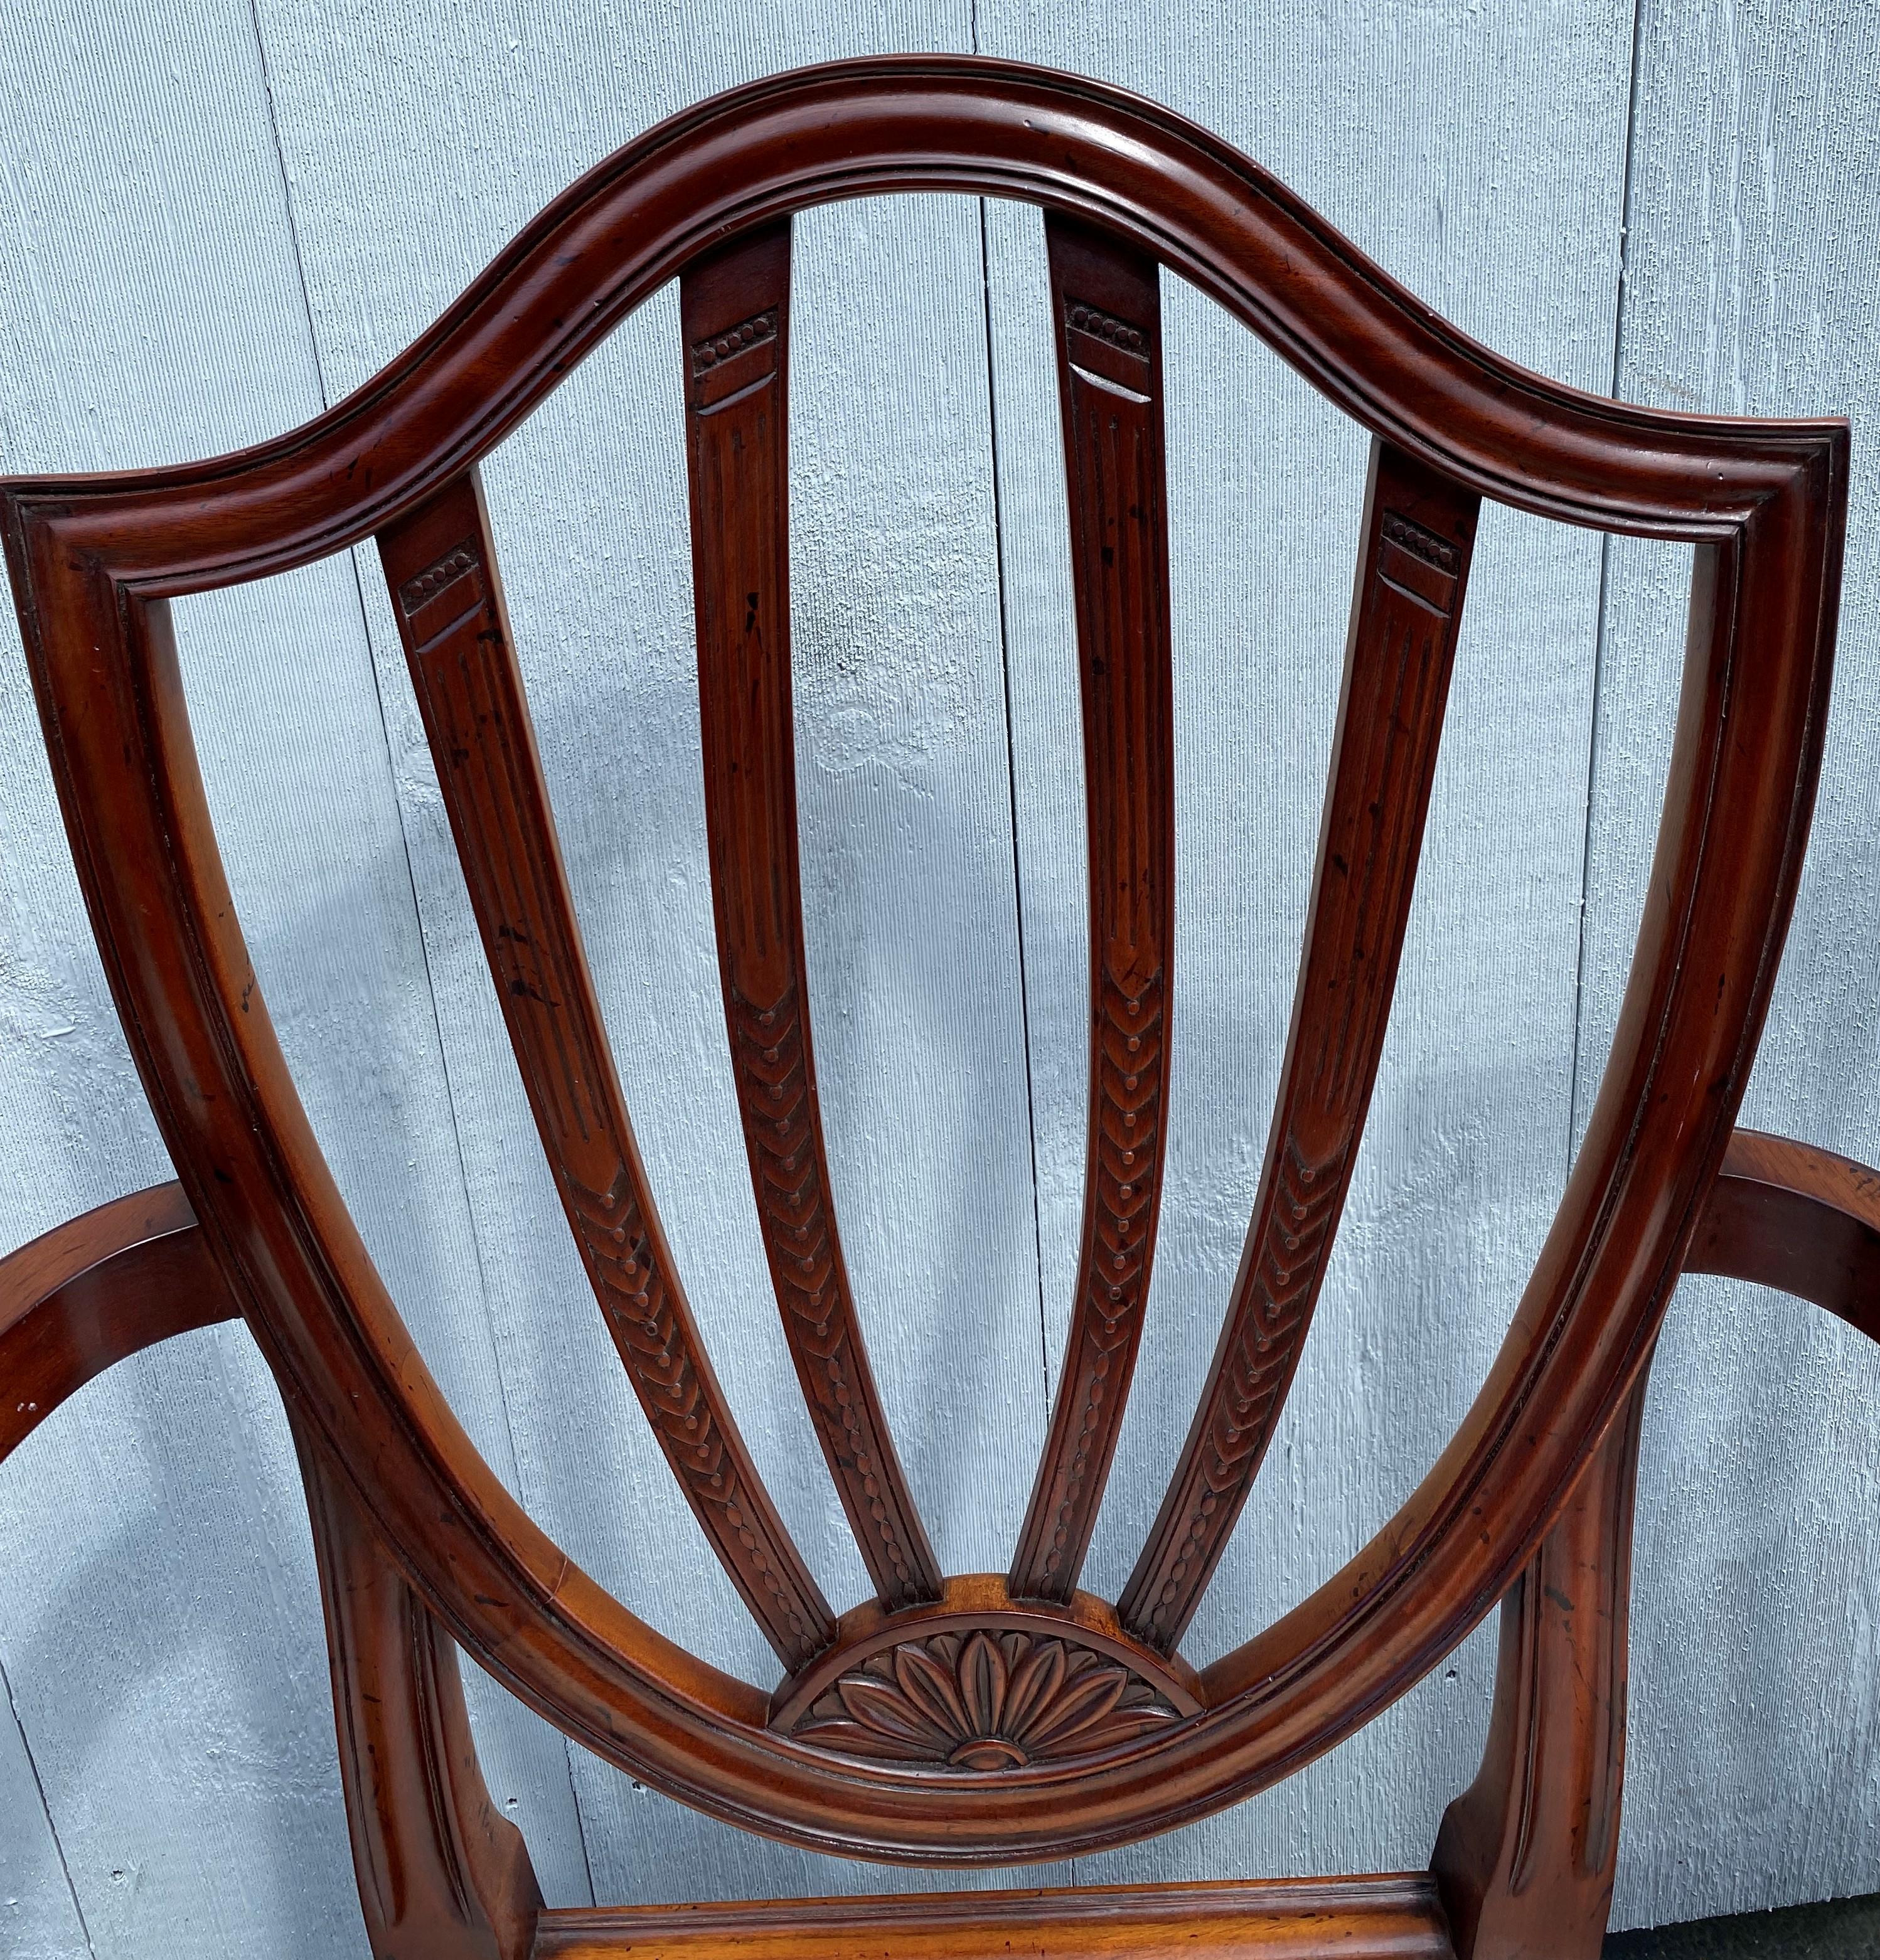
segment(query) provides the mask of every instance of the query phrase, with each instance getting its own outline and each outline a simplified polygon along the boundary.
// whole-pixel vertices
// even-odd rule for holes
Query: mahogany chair
[[[381,1956],[819,1955],[1226,1952],[1591,1955],[1608,1919],[1620,1806],[1631,1501],[1646,1367],[1680,1271],[1729,1273],[1799,1292],[1880,1337],[1880,1188],[1872,1174],[1790,1142],[1732,1131],[1782,949],[1809,822],[1829,689],[1848,473],[1845,423],[1701,418],[1615,404],[1525,373],[1446,325],[1244,157],[1163,110],[1086,80],[949,56],[849,62],[779,77],[705,103],[622,149],[547,209],[419,342],[348,401],[276,441],[197,466],[2,485],[7,556],[66,825],[110,985],[179,1180],[80,1217],[0,1264],[0,1453],[102,1367],[183,1328],[242,1316],[277,1376],[300,1449],[323,1589],[343,1771],[366,1926]],[[785,453],[792,212],[830,199],[914,189],[1023,199],[1044,206],[1070,502],[1088,793],[1092,1084],[1082,1258],[1063,1378],[1021,1535],[1004,1575],[944,1576],[895,1456],[856,1320],[824,1161],[806,992],[793,774]],[[1569,523],[1695,544],[1688,654],[1655,867],[1611,1064],[1557,1216],[1481,1394],[1421,1487],[1346,1569],[1280,1620],[1199,1671],[1178,1647],[1254,1481],[1299,1358],[1365,1117],[1403,940],[1481,498]],[[703,1531],[778,1656],[776,1683],[734,1680],[661,1637],[597,1586],[531,1522],[469,1443],[417,1356],[315,1146],[247,959],[193,755],[167,601],[298,565],[376,538],[489,965],[568,1220],[623,1364]],[[629,310],[680,280],[709,839],[725,1008],[763,1237],[801,1389],[877,1596],[840,1614],[824,1599],[758,1480],[704,1351],[645,1187],[559,859],[476,471],[482,457]],[[1162,1184],[1172,903],[1171,718],[1158,266],[1178,272],[1262,336],[1375,438],[1327,807],[1269,1154],[1211,1374],[1154,1529],[1114,1605],[1077,1589],[1136,1357]],[[812,1849],[932,1865],[1023,1863],[1143,1838],[1270,1786],[1356,1730],[1448,1654],[1499,1600],[1504,1612],[1493,1718],[1480,1775],[1449,1807],[1427,1873],[1375,1878],[602,1911],[544,1910],[520,1834],[492,1812],[466,1724],[456,1647],[590,1750],[687,1804]]]

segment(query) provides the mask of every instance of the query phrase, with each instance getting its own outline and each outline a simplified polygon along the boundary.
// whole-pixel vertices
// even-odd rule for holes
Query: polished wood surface
[[[1686,1261],[1687,1271],[1741,1278],[1789,1293],[1825,1308],[1875,1341],[1880,1341],[1880,1173],[1851,1160],[1786,1138],[1740,1128],[1733,1136]]]
[[[787,223],[750,235],[689,266],[680,281],[703,752],[715,919],[727,1026],[758,1217],[786,1339],[817,1437],[878,1597],[892,1607],[922,1604],[938,1597],[942,1578],[897,1455],[866,1354],[838,1235],[816,1089],[803,928],[790,663],[786,438],[791,229]]]
[[[1088,815],[1091,1009],[1089,1122],[1081,1253],[1066,1358],[1009,1583],[1014,1594],[1068,1601],[1079,1576],[1112,1462],[1139,1347],[1154,1256],[1166,1142],[1168,1042],[1174,944],[1174,731],[1158,272],[1152,258],[1052,214],[1045,225],[1068,485]]]
[[[457,1649],[389,1561],[343,1481],[336,1477],[305,1424],[295,1420],[327,1625],[341,1773],[362,1911],[374,1960],[527,1960],[543,1902],[521,1831],[496,1812],[481,1774],[464,1705]]]
[[[1377,1714],[1451,1650],[1505,1594],[1504,1659],[1483,1777],[1452,1812],[1436,1860],[1458,1948],[1518,1945],[1544,1898],[1581,1942],[1601,1915],[1617,1809],[1630,1483],[1643,1371],[1687,1259],[1761,1277],[1783,1272],[1854,1317],[1866,1288],[1869,1210],[1850,1169],[1731,1145],[1800,873],[1827,704],[1847,492],[1843,423],[1721,421],[1633,409],[1545,381],[1442,323],[1245,158],[1164,110],[1088,81],[954,56],[840,64],[753,85],[687,113],[620,151],[544,213],[405,356],[306,428],[234,458],[146,474],[0,485],[0,518],[62,810],[125,1031],[196,1219],[201,1253],[260,1344],[296,1424],[316,1521],[368,1923],[386,1955],[524,1943],[534,1895],[519,1847],[488,1818],[456,1689],[450,1641],[592,1751],[671,1796],[817,1850],[919,1863],[1020,1863],[1126,1842],[1200,1816],[1287,1775]],[[1047,206],[1084,714],[1091,870],[1090,1162],[1077,1293],[1062,1392],[1009,1573],[944,1578],[894,1459],[841,1257],[818,1113],[802,930],[789,658],[786,466],[790,214],[805,205],[887,189],[1027,196]],[[1480,1395],[1425,1482],[1335,1576],[1276,1624],[1197,1672],[1178,1653],[1252,1485],[1300,1354],[1333,1239],[1376,1072],[1413,891],[1480,500],[1697,546],[1684,689],[1650,892],[1619,1029],[1591,1125],[1532,1278]],[[294,1093],[226,884],[193,746],[167,599],[377,539],[489,966],[541,1140],[616,1348],[707,1539],[784,1669],[773,1686],[712,1669],[626,1611],[537,1528],[470,1443],[418,1355],[346,1209]],[[752,1467],[699,1340],[640,1165],[575,922],[496,568],[477,460],[632,306],[680,278],[704,772],[724,997],[752,1184],[785,1331],[820,1442],[878,1596],[838,1615],[817,1589]],[[1114,1449],[1146,1302],[1161,1185],[1172,947],[1173,736],[1158,282],[1165,269],[1199,285],[1353,415],[1373,435],[1343,686],[1291,1032],[1245,1251],[1219,1346],[1155,1527],[1115,1606],[1075,1589]],[[1311,1929],[1248,1898],[1236,1933],[1267,1944],[1370,1938],[1359,1895],[1326,1891]],[[1003,1911],[1075,1944],[1079,1908],[932,1908],[948,1927]],[[1783,1251],[1789,1229],[1836,1221],[1829,1251]],[[1375,1936],[1423,1939],[1423,1902]]]
[[[879,1960],[885,1952],[918,1953],[929,1960],[1007,1960],[1016,1951],[1038,1960],[1316,1960],[1334,1953],[1354,1960],[1452,1960],[1453,1953],[1435,1885],[1422,1874],[1373,1877],[767,1901],[750,1904],[550,1912],[543,1915],[536,1952],[540,1960],[593,1960],[627,1953],[682,1960]]]
[[[1623,1765],[1633,1510],[1646,1383],[1643,1373],[1534,1561],[1502,1600],[1495,1695],[1483,1761],[1476,1780],[1445,1812],[1432,1859],[1458,1952],[1466,1960],[1515,1960],[1541,1953],[1558,1960],[1597,1960],[1608,1927],[1617,1861]]]
[[[144,476],[10,483],[4,493],[8,550],[56,780],[107,969],[180,1179],[264,1350],[428,1605],[492,1672],[598,1753],[686,1800],[821,1848],[896,1859],[993,1861],[1059,1856],[1165,1828],[1270,1783],[1334,1743],[1435,1663],[1525,1566],[1617,1407],[1655,1331],[1724,1144],[1762,1020],[1805,842],[1826,703],[1845,492],[1845,428],[1672,416],[1579,395],[1512,367],[1444,326],[1253,165],[1174,116],[1093,84],[973,59],[934,57],[841,65],[754,85],[674,119],[578,184],[386,375],[304,430],[236,459]],[[810,1748],[767,1726],[765,1691],[709,1669],[625,1611],[543,1537],[476,1454],[424,1370],[345,1211],[295,1097],[229,900],[192,749],[164,595],[285,567],[378,531],[415,541],[395,586],[436,574],[469,531],[451,523],[416,549],[425,514],[619,313],[703,252],[821,198],[910,187],[1029,195],[1194,280],[1369,425],[1431,513],[1489,493],[1550,516],[1697,540],[1692,635],[1656,873],[1605,1087],[1554,1228],[1483,1392],[1428,1479],[1353,1564],[1297,1609],[1202,1672],[1201,1712],[1090,1759],[932,1771]],[[740,1465],[741,1501],[719,1534],[774,1643],[795,1662],[836,1634]],[[676,1288],[631,1176],[626,1132],[610,1116],[588,1188],[626,1198],[669,1303]],[[1195,1573],[1163,1537],[1123,1619],[1165,1640],[1156,1604],[1185,1608]],[[1365,551],[1383,568],[1393,505],[1375,495]],[[705,1395],[703,1356],[677,1331],[667,1355]],[[506,840],[524,854],[543,828],[516,809]],[[570,1027],[587,1018],[582,1000],[550,994]],[[1371,969],[1389,937],[1353,933]],[[597,1042],[588,1087],[612,1096]],[[1219,1515],[1206,1491],[1174,1518]],[[1397,514],[1442,542],[1444,520]],[[1391,781],[1409,810],[1416,769]]]
[[[1381,1053],[1430,795],[1480,499],[1380,441],[1373,445],[1341,700],[1295,1002],[1261,1184],[1211,1372],[1159,1514],[1118,1603],[1122,1620],[1150,1645],[1174,1647],[1197,1607],[1253,1484],[1292,1382],[1337,1230]]]
[[[239,1317],[241,1310],[212,1255],[180,1185],[173,1182],[125,1197],[68,1221],[0,1261],[0,1459],[3,1459],[56,1408],[100,1372],[141,1349],[177,1334]]]
[[[488,961],[543,1147],[588,1278],[633,1387],[708,1541],[785,1664],[796,1666],[828,1643],[834,1617],[758,1479],[697,1332],[646,1184],[576,921],[508,620],[482,492],[473,470],[381,533],[378,542],[412,677]]]

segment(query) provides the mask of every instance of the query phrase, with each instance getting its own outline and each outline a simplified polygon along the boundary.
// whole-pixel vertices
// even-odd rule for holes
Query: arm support
[[[1740,1278],[1786,1291],[1824,1307],[1873,1339],[1880,1340],[1880,1173],[1841,1157],[1789,1139],[1739,1128],[1732,1138],[1708,1205],[1686,1258],[1685,1271]]]
[[[1432,1860],[1462,1960],[1512,1960],[1536,1951],[1595,1960],[1606,1927],[1615,1866],[1622,1764],[1632,1497],[1645,1388],[1643,1373],[1625,1409],[1526,1573],[1504,1599],[1499,1672],[1487,1750],[1480,1776],[1446,1813]],[[1825,1308],[1873,1338],[1880,1339],[1880,1172],[1791,1140],[1740,1128],[1734,1133],[1684,1262],[1684,1271],[1742,1279],[1784,1290]]]
[[[174,1182],[106,1204],[59,1227],[0,1261],[0,1460],[3,1460],[51,1411],[104,1370],[161,1339],[240,1316],[181,1188]]]

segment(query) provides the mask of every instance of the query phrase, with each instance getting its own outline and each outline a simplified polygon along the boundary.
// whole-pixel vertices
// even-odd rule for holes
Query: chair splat
[[[1104,234],[1050,214],[1046,228],[1069,491],[1087,791],[1091,988],[1089,1131],[1080,1262],[1065,1366],[1009,1584],[1014,1596],[1069,1601],[1084,1561],[1112,1461],[1138,1351],[1155,1244],[1165,1138],[1165,1055],[1173,939],[1173,727],[1159,294],[1156,262]]]
[[[1381,441],[1374,442],[1340,709],[1293,1017],[1262,1181],[1211,1373],[1157,1520],[1117,1607],[1121,1621],[1147,1645],[1168,1652],[1181,1637],[1212,1576],[1264,1454],[1293,1376],[1343,1207],[1381,1053],[1420,851],[1480,500]]]
[[[806,982],[794,753],[788,572],[786,393],[791,228],[787,221],[741,238],[688,267],[680,283],[687,368],[687,427],[707,829],[724,1004],[753,1189],[784,1331],[814,1428],[871,1579],[888,1608],[927,1603],[940,1596],[942,1576],[898,1460],[855,1312],[836,1222],[819,1113]]]
[[[833,1636],[834,1618],[756,1475],[693,1323],[645,1182],[578,931],[504,606],[481,487],[473,471],[454,479],[423,506],[380,533],[378,542],[409,665],[476,917],[537,1128],[584,1264],[629,1379],[707,1538],[766,1637],[788,1667],[811,1659]]]

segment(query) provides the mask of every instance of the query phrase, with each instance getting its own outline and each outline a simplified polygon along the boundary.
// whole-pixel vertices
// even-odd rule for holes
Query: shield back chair
[[[1828,697],[1848,476],[1846,425],[1673,415],[1585,395],[1516,368],[1442,321],[1243,155],[1162,109],[1091,81],[985,59],[941,57],[840,63],[776,78],[706,102],[623,148],[542,214],[420,341],[347,401],[278,441],[193,466],[0,485],[7,558],[65,824],[109,982],[178,1180],[79,1217],[0,1264],[0,1453],[102,1367],[185,1328],[241,1316],[277,1377],[298,1446],[323,1587],[342,1769],[366,1927],[381,1960],[683,1952],[698,1958],[1079,1952],[1592,1956],[1607,1923],[1620,1800],[1631,1502],[1646,1370],[1676,1278],[1692,1267],[1786,1287],[1880,1336],[1880,1186],[1856,1166],[1732,1127],[1767,1010],[1806,844]],[[882,1417],[846,1278],[817,1116],[797,855],[785,505],[792,212],[825,201],[904,190],[963,192],[1044,207],[1068,484],[1087,787],[1091,1079],[1082,1252],[1061,1389],[1009,1571],[948,1577],[938,1568]],[[1252,1485],[1300,1356],[1366,1115],[1403,940],[1481,498],[1571,523],[1695,545],[1684,687],[1653,875],[1611,1063],[1558,1212],[1480,1394],[1424,1481],[1348,1567],[1278,1621],[1198,1671],[1179,1644]],[[531,1521],[470,1443],[418,1357],[315,1145],[254,982],[205,802],[170,624],[170,597],[276,573],[375,538],[483,943],[557,1190],[620,1359],[702,1530],[778,1657],[774,1683],[734,1679],[653,1631],[588,1577]],[[795,1371],[877,1596],[840,1615],[824,1597],[757,1477],[699,1336],[646,1188],[569,899],[507,620],[477,463],[629,309],[679,280],[709,845],[725,1013],[761,1231]],[[1162,1189],[1174,861],[1159,267],[1210,294],[1372,433],[1369,478],[1321,843],[1267,1160],[1211,1370],[1158,1518],[1114,1605],[1078,1589],[1136,1359]],[[457,1647],[573,1739],[633,1776],[733,1824],[823,1851],[933,1866],[1021,1864],[1142,1839],[1268,1787],[1353,1732],[1442,1659],[1499,1601],[1503,1614],[1492,1720],[1480,1777],[1448,1809],[1427,1873],[1359,1879],[580,1911],[545,1910],[519,1832],[492,1812],[464,1718]]]

